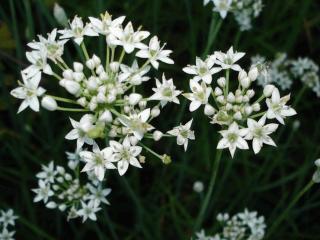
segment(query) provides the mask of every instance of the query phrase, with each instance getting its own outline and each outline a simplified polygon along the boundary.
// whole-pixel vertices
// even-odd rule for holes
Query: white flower
[[[286,104],[290,99],[290,94],[280,98],[280,94],[278,89],[276,87],[272,93],[272,94],[271,98],[267,98],[266,101],[268,108],[266,115],[268,119],[275,119],[275,118],[282,124],[284,124],[284,118],[295,115],[296,111],[292,108],[291,107],[286,105]]]
[[[248,129],[248,133],[245,137],[245,139],[250,140],[252,140],[252,146],[255,154],[259,152],[260,151],[263,144],[272,145],[272,146],[276,146],[275,142],[267,135],[269,135],[274,132],[275,132],[278,127],[278,124],[270,123],[272,124],[265,124],[266,118],[265,116],[261,118],[258,122],[252,119],[248,119],[247,122]]]
[[[87,204],[81,201],[81,209],[77,211],[77,214],[83,218],[83,222],[85,222],[88,218],[94,221],[98,220],[97,219],[96,216],[96,212],[97,212],[102,209],[98,207],[94,202],[95,201],[91,201]]]
[[[112,148],[113,152],[113,161],[117,161],[117,165],[118,171],[121,176],[124,175],[130,165],[134,166],[135,167],[142,168],[137,158],[136,157],[141,153],[142,149],[140,146],[132,146],[128,137],[126,137],[121,144],[115,141],[110,141],[110,147]]]
[[[107,169],[116,169],[116,167],[112,164],[110,160],[112,159],[112,148],[108,147],[100,151],[100,150],[97,144],[94,144],[93,147],[92,152],[88,151],[81,151],[79,154],[82,159],[86,162],[86,164],[82,170],[82,172],[93,171],[94,171],[94,173],[97,177],[99,181],[102,181],[104,178],[106,168]]]
[[[34,41],[27,44],[30,48],[40,51],[44,51],[45,49],[46,56],[50,59],[56,64],[57,60],[61,60],[61,56],[63,55],[64,49],[64,45],[67,41],[68,40],[56,41],[57,31],[57,29],[53,29],[51,33],[48,33],[48,37],[46,40],[43,36],[39,35],[39,42]]]
[[[134,30],[131,22],[129,22],[123,30],[121,29],[116,30],[118,31],[114,31],[114,35],[118,38],[118,41],[116,41],[116,45],[124,46],[123,47],[126,53],[131,53],[133,52],[135,48],[142,49],[144,49],[148,47],[140,41],[142,41],[147,38],[150,34],[148,31],[139,31],[135,32]]]
[[[205,83],[210,84],[211,84],[212,80],[212,75],[220,71],[222,69],[219,67],[213,67],[216,59],[214,55],[211,55],[213,56],[209,56],[205,61],[202,61],[198,56],[196,59],[196,65],[188,65],[187,67],[183,68],[183,71],[189,74],[193,75],[197,75],[194,79],[198,81],[198,80],[202,79]]]
[[[211,2],[213,0],[204,0],[203,5],[204,3],[204,6]]]
[[[40,179],[38,182],[39,188],[35,189],[32,189],[33,192],[37,194],[36,195],[34,199],[34,202],[44,201],[42,202],[46,203],[50,197],[54,195],[54,193],[51,189],[51,188],[50,184],[45,182],[45,181]]]
[[[33,64],[23,70],[23,73],[27,75],[28,78],[33,76],[40,71],[42,71],[47,74],[52,76],[53,72],[50,66],[47,62],[47,56],[44,48],[41,48],[40,51],[36,51],[26,52],[26,57],[31,64]]]
[[[54,168],[54,164],[52,160],[48,165],[49,166],[43,165],[42,166],[42,171],[37,174],[36,177],[43,180],[45,182],[53,183],[55,179],[55,176],[57,173]]]
[[[218,142],[217,149],[221,149],[228,148],[233,158],[236,148],[243,149],[249,149],[247,142],[242,138],[248,134],[248,129],[239,129],[238,123],[234,122],[229,126],[228,130],[224,130],[220,131],[220,135],[221,134],[223,138]]]
[[[133,85],[139,85],[143,82],[148,81],[150,78],[151,77],[143,76],[148,73],[151,67],[149,66],[147,66],[142,69],[139,68],[138,63],[135,59],[131,67],[128,66],[123,64],[120,65],[121,72],[119,75],[119,81],[122,82],[128,82]]]
[[[142,49],[136,53],[136,56],[142,58],[147,58],[150,62],[152,66],[156,69],[158,69],[159,66],[159,62],[157,61],[161,61],[168,64],[174,64],[174,61],[168,57],[173,52],[170,50],[163,50],[164,46],[166,45],[163,45],[163,47],[160,47],[160,41],[159,41],[157,36],[154,36],[154,37],[150,39],[149,45],[147,49]]]
[[[102,189],[100,185],[99,187],[94,187],[90,184],[88,187],[91,193],[90,197],[88,198],[93,201],[97,205],[101,204],[99,203],[101,202],[109,205],[110,204],[108,200],[105,198],[111,193],[111,189],[110,188]]]
[[[21,86],[11,91],[11,95],[19,99],[23,99],[23,101],[20,106],[18,110],[18,114],[19,113],[29,107],[34,111],[38,112],[39,110],[39,102],[38,97],[44,94],[46,90],[41,87],[39,87],[39,85],[41,78],[41,72],[38,72],[32,77],[28,79],[26,75],[22,73],[21,73],[23,81],[23,83],[18,82]]]
[[[149,108],[137,113],[133,113],[128,116],[124,115],[120,116],[119,120],[122,124],[130,129],[130,130],[138,140],[141,140],[146,132],[151,130],[155,128],[149,124],[148,120],[150,116],[150,108]]]
[[[180,103],[178,97],[177,99],[178,94],[179,96],[181,92],[182,91],[176,90],[176,86],[173,83],[173,79],[170,79],[166,80],[165,76],[163,73],[162,80],[162,84],[157,78],[156,81],[156,88],[152,88],[152,89],[155,93],[148,99],[152,100],[156,100],[160,101],[162,107],[166,105],[169,102],[173,102],[178,104]]]
[[[113,34],[115,30],[119,29],[125,18],[124,16],[119,17],[113,20],[112,21],[112,17],[106,10],[105,14],[103,14],[102,13],[101,20],[97,18],[91,17],[89,17],[89,19],[92,25],[92,27],[97,33],[102,34],[108,36],[109,34]]]
[[[201,86],[196,80],[192,79],[190,81],[190,88],[192,92],[193,93],[189,93],[183,94],[185,97],[191,101],[189,108],[190,111],[192,112],[199,108],[202,104],[206,104],[208,103],[208,99],[210,95],[211,91],[211,88],[206,86],[207,85],[203,82],[202,81]]]
[[[226,52],[228,53],[224,53],[220,51],[217,51],[213,54],[215,55],[217,59],[216,63],[221,66],[222,69],[231,69],[236,71],[240,71],[241,69],[241,67],[237,64],[235,64],[238,60],[242,58],[245,54],[244,52],[234,52],[233,47],[229,47],[231,48]]]
[[[168,134],[172,135],[177,137],[177,144],[179,145],[183,145],[185,151],[187,150],[188,142],[189,138],[190,140],[194,140],[195,138],[194,131],[190,130],[192,123],[193,119],[192,119],[184,125],[181,125],[173,128],[172,130],[168,131]]]
[[[217,12],[219,12],[220,16],[224,19],[227,15],[228,11],[230,11],[232,2],[232,0],[213,0],[213,2],[215,6],[213,10]]]
[[[318,183],[320,183],[320,159],[316,159],[318,160],[315,160],[315,164],[316,168],[317,168],[312,177],[313,182]]]
[[[87,132],[92,128],[93,124],[93,116],[89,114],[85,114],[80,120],[79,122],[76,121],[70,118],[71,123],[74,129],[69,132],[65,137],[65,138],[69,140],[73,140],[77,139],[77,149],[79,150],[84,144],[85,143],[89,145],[93,145],[94,141],[94,140],[88,137]]]
[[[56,100],[50,96],[44,96],[41,101],[41,103],[42,107],[48,110],[49,111],[55,111],[58,107]]]
[[[81,18],[76,16],[75,16],[71,23],[69,23],[70,27],[70,29],[67,29],[59,30],[59,33],[63,35],[60,36],[60,39],[67,39],[74,38],[74,41],[79,45],[82,43],[84,35],[85,36],[98,36],[98,34],[94,31],[93,30],[91,25],[89,24],[84,25],[84,24]]]
[[[14,237],[15,231],[13,231],[9,232],[7,228],[3,228],[2,231],[1,233],[0,231],[0,239],[3,240],[14,240],[13,235]]]
[[[0,222],[4,228],[7,228],[8,225],[12,225],[13,227],[15,225],[15,221],[18,217],[14,215],[14,213],[12,209],[9,209],[7,212],[3,211],[1,211],[0,220]],[[1,236],[0,238],[1,240]]]
[[[193,186],[193,190],[198,193],[199,193],[203,192],[204,188],[204,186],[203,182],[199,181],[195,181],[197,182],[194,182]]]

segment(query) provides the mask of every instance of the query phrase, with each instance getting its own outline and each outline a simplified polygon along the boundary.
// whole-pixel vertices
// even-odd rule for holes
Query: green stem
[[[226,80],[225,91],[225,95],[224,93],[225,97],[226,99],[227,97],[227,95],[229,91],[229,81],[230,71],[228,68],[226,71]]]
[[[58,74],[54,73],[53,72],[53,76],[60,81],[62,79]]]
[[[161,160],[163,159],[163,156],[162,156],[151,149],[145,145],[141,142],[139,142],[139,146],[140,145],[146,150],[152,154],[157,157]]]
[[[119,60],[119,64],[121,64],[123,60],[125,54],[125,50],[123,49],[120,56]]]
[[[106,58],[105,71],[107,71],[108,67],[109,69],[110,59],[110,49],[107,45],[106,52]]]
[[[264,115],[266,112],[260,112],[262,113],[255,114],[249,117],[252,118],[256,118]]]
[[[83,41],[80,45],[81,45],[81,48],[84,54],[86,60],[89,60],[89,54],[88,53],[85,45]]]
[[[74,112],[90,112],[89,110],[85,109],[70,108],[58,107],[57,110],[59,111]]]
[[[275,220],[273,224],[270,228],[266,237],[267,240],[282,222],[284,220],[285,220],[288,214],[293,207],[301,198],[314,184],[315,183],[311,180],[293,199],[289,204],[287,207],[279,217]]]
[[[45,95],[48,96],[58,101],[63,102],[75,104],[79,105],[80,104],[75,101],[70,99],[54,96],[52,95],[47,95],[49,94]]]
[[[211,20],[209,33],[206,47],[204,52],[202,56],[205,57],[207,56],[211,49],[218,33],[221,27],[222,23],[222,19],[215,13],[214,13]]]
[[[213,190],[215,184],[218,171],[222,154],[222,150],[218,149],[216,153],[216,154],[213,166],[211,177],[207,192],[205,198],[203,202],[199,213],[196,220],[194,227],[194,231],[200,230],[199,229],[204,219],[209,203],[210,202]]]
[[[296,107],[299,102],[301,99],[303,95],[308,87],[306,84],[305,84],[298,93],[295,99],[295,100],[292,105],[294,107]]]

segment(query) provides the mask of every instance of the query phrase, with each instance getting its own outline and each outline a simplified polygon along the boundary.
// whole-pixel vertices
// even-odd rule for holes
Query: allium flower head
[[[189,108],[191,112],[196,110],[202,105],[204,105],[204,112],[210,119],[212,124],[220,125],[222,129],[219,133],[223,137],[218,141],[217,149],[223,149],[228,148],[233,158],[237,148],[242,149],[249,149],[247,141],[252,139],[252,145],[254,153],[258,153],[264,144],[276,146],[269,135],[276,131],[278,125],[274,123],[268,123],[265,121],[276,119],[283,124],[285,118],[295,115],[296,111],[287,104],[290,99],[290,94],[281,98],[278,88],[271,84],[267,85],[262,89],[260,97],[255,97],[257,90],[253,86],[255,82],[263,72],[261,68],[256,64],[252,65],[247,72],[237,62],[246,54],[242,52],[235,52],[232,47],[225,53],[217,50],[210,58],[215,59],[214,64],[209,67],[213,69],[218,68],[222,71],[211,73],[212,80],[208,82],[209,76],[204,79],[196,72],[191,72],[197,76],[190,79],[190,87],[191,93],[185,93],[182,95],[191,101]],[[189,70],[189,65],[186,72],[191,73]]]

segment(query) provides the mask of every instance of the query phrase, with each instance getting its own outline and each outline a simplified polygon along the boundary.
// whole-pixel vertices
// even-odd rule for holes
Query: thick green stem
[[[272,234],[283,221],[284,220],[285,220],[287,216],[290,211],[294,206],[301,198],[314,184],[315,183],[311,180],[293,199],[279,217],[275,220],[273,224],[270,228],[267,235],[266,239],[270,238],[270,237]]]
[[[209,33],[206,47],[204,52],[202,56],[205,57],[207,56],[211,49],[213,45],[217,35],[221,27],[222,23],[222,19],[215,13],[214,13],[211,20]]]
[[[69,99],[56,96],[46,94],[48,95],[45,96],[48,96],[56,100],[57,101],[68,103],[70,103],[78,105],[80,104],[75,101],[70,99]]]
[[[216,153],[216,154],[213,166],[211,177],[207,192],[203,202],[199,213],[196,220],[194,227],[194,231],[200,230],[199,229],[205,217],[208,206],[210,202],[213,190],[215,184],[218,171],[221,159],[222,154],[222,150],[218,149]]]
[[[57,110],[59,111],[74,112],[89,112],[89,110],[85,109],[70,108],[58,107]]]

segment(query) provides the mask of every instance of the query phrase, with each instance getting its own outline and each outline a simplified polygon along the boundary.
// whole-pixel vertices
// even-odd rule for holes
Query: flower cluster
[[[250,212],[245,208],[244,212],[238,213],[231,217],[227,214],[217,214],[217,220],[221,226],[221,232],[217,233],[212,236],[207,236],[204,231],[202,230],[196,234],[196,240],[260,240],[264,238],[266,226],[264,216],[258,216],[257,212]]]
[[[278,86],[283,90],[290,89],[292,85],[296,79],[301,81],[304,85],[304,86],[309,88],[316,93],[317,96],[320,97],[320,87],[319,70],[319,66],[312,60],[306,57],[304,58],[300,57],[296,59],[289,59],[285,53],[278,53],[270,64],[266,63],[266,58],[262,56],[256,56],[251,58],[251,62],[259,68],[264,70],[265,74],[260,75],[257,81],[259,85],[264,86],[267,84],[274,84]]]
[[[33,41],[27,45],[33,50],[25,54],[31,65],[21,72],[23,82],[18,82],[20,86],[10,92],[13,96],[23,100],[18,112],[22,111],[28,107],[35,111],[39,111],[39,98],[41,98],[41,106],[50,111],[55,110],[84,113],[79,121],[70,118],[73,129],[66,135],[66,139],[77,141],[77,150],[86,163],[83,171],[89,171],[95,173],[99,180],[103,180],[105,169],[117,169],[121,176],[128,170],[129,165],[140,168],[145,157],[141,155],[143,148],[158,157],[164,162],[170,162],[170,156],[158,154],[141,143],[142,138],[150,138],[157,141],[164,137],[177,137],[177,143],[187,149],[188,139],[194,139],[194,134],[190,129],[192,120],[165,133],[161,133],[150,122],[161,114],[161,110],[168,103],[179,103],[178,97],[182,91],[177,90],[172,79],[167,79],[163,73],[162,80],[156,79],[152,96],[142,96],[143,84],[151,79],[148,74],[152,68],[158,70],[160,62],[170,64],[174,63],[170,56],[173,51],[164,49],[166,44],[162,44],[156,35],[147,41],[150,32],[134,28],[131,22],[124,24],[125,17],[114,18],[107,12],[99,18],[90,17],[87,23],[77,16],[69,23],[69,28],[60,30],[54,29],[47,37],[39,36],[39,41]],[[52,76],[62,88],[68,92],[70,99],[51,95],[39,84],[44,75]],[[104,36],[106,43],[105,58],[88,52],[84,42],[98,36]],[[64,50],[66,44],[71,38],[81,53],[82,61],[74,61],[70,67],[64,60]],[[100,150],[98,145],[99,139],[107,141],[107,145]],[[91,151],[81,151],[85,144],[93,146]],[[72,108],[59,106],[62,103],[77,106]]]
[[[42,171],[37,174],[38,182],[38,188],[31,190],[35,193],[34,202],[38,202],[43,201],[46,207],[50,209],[54,209],[56,208],[63,212],[67,212],[68,216],[68,220],[73,218],[82,217],[84,223],[88,218],[94,221],[97,219],[96,214],[101,208],[101,204],[110,204],[106,198],[111,192],[111,188],[103,188],[102,183],[92,174],[88,174],[88,181],[84,184],[81,183],[79,177],[79,156],[76,154],[68,154],[69,162],[69,171],[61,166],[54,166],[54,162],[51,162],[47,165],[42,165]]]
[[[0,230],[1,228],[0,235],[0,239],[7,240],[14,240],[14,236],[15,232],[14,230],[9,230],[10,226],[14,227],[15,225],[15,221],[18,217],[14,215],[14,213],[12,209],[8,209],[7,211],[1,210],[0,215]]]
[[[266,85],[263,90],[261,96],[255,99],[255,91],[252,87],[253,82],[258,78],[261,73],[256,66],[252,66],[248,72],[241,68],[236,62],[246,54],[241,52],[234,52],[232,47],[225,53],[218,51],[207,57],[204,61],[199,58],[196,59],[196,65],[189,65],[183,69],[183,71],[194,76],[190,81],[190,87],[191,93],[185,93],[184,96],[191,101],[189,109],[192,112],[204,105],[204,113],[211,119],[211,123],[220,125],[222,129],[220,132],[222,138],[219,142],[217,148],[220,149],[229,148],[231,155],[234,156],[236,148],[243,149],[248,149],[247,140],[252,140],[252,146],[255,153],[259,152],[263,144],[276,145],[269,135],[277,130],[278,124],[274,123],[267,123],[267,120],[271,120],[275,119],[282,124],[284,124],[284,119],[297,113],[287,103],[290,99],[290,95],[281,97],[278,89],[273,85]],[[237,80],[233,80],[233,72],[238,75]],[[224,72],[223,76],[212,78],[222,72]],[[265,104],[261,104],[264,100]]]
[[[253,19],[258,17],[260,14],[262,10],[263,6],[262,0],[204,0],[204,5],[206,5],[212,2],[214,6],[213,11],[218,12],[223,19],[227,16],[228,12],[232,12],[234,15],[234,17],[239,26],[240,30],[243,31],[250,30],[252,27],[252,21]]]

